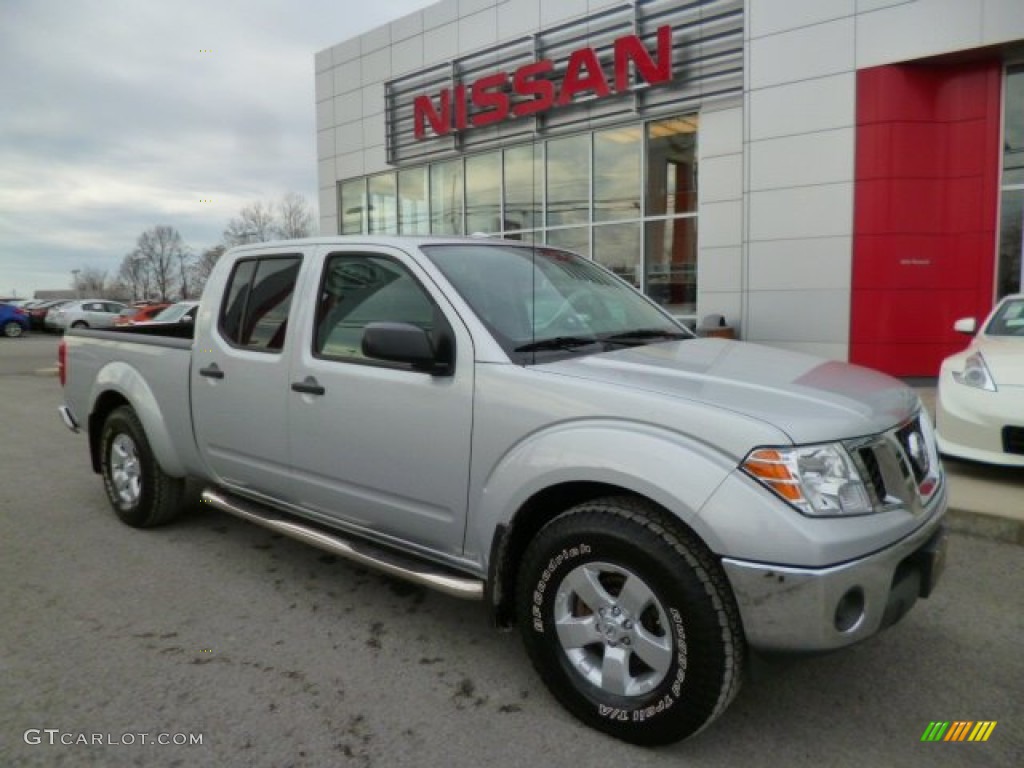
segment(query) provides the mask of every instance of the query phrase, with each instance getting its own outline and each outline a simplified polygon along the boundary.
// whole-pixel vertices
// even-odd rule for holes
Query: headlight
[[[744,470],[782,498],[808,516],[836,516],[869,514],[875,511],[864,483],[847,451],[839,443],[788,448],[763,448],[752,451],[741,465]]]
[[[979,351],[972,354],[966,359],[963,372],[954,371],[952,375],[955,381],[960,384],[993,392],[997,391],[997,387],[985,362],[982,353]]]

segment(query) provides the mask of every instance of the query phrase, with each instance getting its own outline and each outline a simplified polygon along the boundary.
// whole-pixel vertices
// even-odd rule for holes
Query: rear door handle
[[[311,376],[307,376],[302,382],[293,382],[291,385],[292,392],[293,391],[305,394],[318,395],[324,395],[326,391],[324,387],[318,383],[315,377]]]
[[[215,362],[204,368],[199,369],[199,374],[205,377],[217,379],[224,379],[224,373]]]

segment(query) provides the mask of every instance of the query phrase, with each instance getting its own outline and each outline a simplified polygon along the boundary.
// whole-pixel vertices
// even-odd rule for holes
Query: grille
[[[1003,451],[1007,453],[1024,455],[1024,427],[1008,426],[1003,426],[1002,433]]]
[[[887,496],[885,483],[878,460],[873,448],[863,448],[858,451],[859,457],[865,472],[869,487],[873,493],[875,503],[884,502]]]
[[[920,428],[919,420],[916,418],[895,432],[898,441],[913,473],[915,480],[918,484],[922,483],[929,473],[930,465],[926,444]]]

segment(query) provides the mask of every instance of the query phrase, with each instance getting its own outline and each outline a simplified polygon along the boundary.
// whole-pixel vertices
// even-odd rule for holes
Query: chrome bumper
[[[749,645],[764,650],[793,651],[813,651],[834,649],[863,640],[897,621],[911,608],[918,597],[927,597],[937,581],[945,563],[946,533],[944,524],[945,492],[943,488],[940,510],[916,531],[890,547],[859,559],[823,569],[807,569],[762,564],[725,558],[722,562],[735,594]]]
[[[67,405],[63,405],[58,408],[62,420],[67,428],[76,433],[80,431],[80,427]]]

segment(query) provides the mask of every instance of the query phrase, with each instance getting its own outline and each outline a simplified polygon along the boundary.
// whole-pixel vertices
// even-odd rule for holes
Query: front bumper
[[[826,568],[795,568],[724,558],[722,562],[735,594],[749,645],[764,650],[791,651],[818,651],[839,648],[867,638],[899,620],[920,597],[927,597],[937,582],[945,563],[946,531],[943,522],[946,501],[944,488],[939,503],[942,509],[911,534],[890,547],[861,558]]]
[[[943,371],[939,384],[936,402],[936,435],[940,453],[958,458],[1000,465],[1024,467],[1024,453],[1011,452],[1003,437],[1004,428],[1024,428],[1024,387],[1003,386],[995,393],[958,384],[952,380],[951,374]]]

